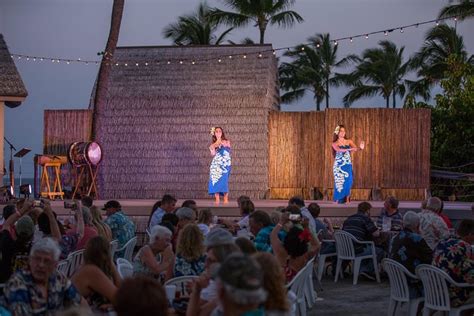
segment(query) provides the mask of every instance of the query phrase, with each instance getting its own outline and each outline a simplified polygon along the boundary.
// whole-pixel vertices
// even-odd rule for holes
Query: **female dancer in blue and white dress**
[[[341,203],[350,203],[350,193],[353,181],[353,177],[351,156],[351,152],[364,148],[364,144],[363,140],[358,148],[351,139],[347,139],[345,127],[342,125],[338,125],[334,131],[332,147],[335,158],[333,167],[334,179],[334,201]]]
[[[214,195],[216,204],[220,203],[220,195],[223,195],[224,199],[224,203],[228,203],[228,181],[231,170],[231,145],[229,140],[225,136],[223,129],[220,127],[211,128],[212,144],[208,147],[213,157],[210,167],[209,192],[210,195]]]

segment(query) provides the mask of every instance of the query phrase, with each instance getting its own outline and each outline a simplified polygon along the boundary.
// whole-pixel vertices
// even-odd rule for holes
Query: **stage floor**
[[[312,200],[305,200],[306,205],[314,202],[318,203],[321,208],[321,217],[346,217],[355,213],[358,205],[361,201],[353,201],[348,204],[338,204],[332,201]],[[236,201],[232,200],[227,204],[215,205],[213,200],[209,199],[201,199],[195,200],[199,209],[210,208],[214,214],[219,216],[234,217],[240,216]],[[125,213],[134,216],[149,216],[152,208],[156,200],[129,199],[131,200],[119,200]],[[473,203],[465,202],[445,202],[444,212],[452,219],[474,218],[472,208]],[[279,207],[285,207],[287,204],[287,200],[254,200],[255,208],[263,211],[270,212]],[[409,210],[420,211],[421,201],[400,201],[399,208],[402,212]],[[69,214],[69,210],[64,208],[63,201],[57,200],[52,202],[53,209],[60,215],[65,215]],[[373,207],[370,215],[377,216],[385,201],[369,201]],[[101,208],[105,205],[106,200],[98,200],[93,203]],[[176,205],[180,206],[184,200],[178,200]]]

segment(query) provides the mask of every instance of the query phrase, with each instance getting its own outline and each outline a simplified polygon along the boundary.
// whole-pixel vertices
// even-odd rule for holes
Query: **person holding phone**
[[[337,125],[333,134],[333,140],[332,145],[333,153],[335,158],[333,167],[334,181],[334,201],[341,204],[350,202],[350,197],[353,180],[353,174],[351,156],[351,152],[353,152],[364,149],[366,143],[362,140],[358,148],[352,140],[347,138],[346,131],[344,125]]]

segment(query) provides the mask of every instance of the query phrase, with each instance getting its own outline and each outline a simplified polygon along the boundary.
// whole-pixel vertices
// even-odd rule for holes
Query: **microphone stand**
[[[8,144],[10,147],[10,153],[9,170],[9,174],[10,184],[11,188],[14,188],[14,167],[13,154],[13,150],[17,151],[16,150],[16,149],[10,141],[9,141],[5,136],[4,139]]]

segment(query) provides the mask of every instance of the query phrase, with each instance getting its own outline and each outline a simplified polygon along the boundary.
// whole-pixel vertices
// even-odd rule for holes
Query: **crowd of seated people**
[[[168,297],[165,290],[166,282],[176,277],[196,277],[186,285],[186,315],[290,315],[296,296],[285,288],[318,252],[335,252],[335,244],[325,242],[334,238],[335,228],[327,218],[321,220],[319,204],[311,203],[306,207],[303,199],[294,197],[288,201],[288,205],[269,213],[257,209],[248,197],[239,198],[240,219],[220,219],[209,209],[199,209],[194,200],[187,200],[177,209],[176,198],[167,194],[154,205],[149,219],[147,243],[134,252],[131,264],[133,275],[125,280],[120,276],[111,249],[111,240],[117,240],[121,248],[136,235],[135,225],[122,209],[120,202],[112,200],[104,204],[105,215],[88,198],[75,202],[73,219],[64,228],[47,201],[39,212],[28,200],[4,208],[4,222],[0,231],[0,282],[5,284],[0,300],[5,312],[14,315],[52,315],[59,311],[74,308],[82,315],[113,312],[117,315],[167,315],[173,310],[173,299]],[[457,282],[474,283],[474,265],[471,245],[474,241],[474,225],[472,220],[462,220],[456,234],[450,234],[446,222],[440,214],[443,207],[438,198],[429,198],[420,214],[408,210],[402,217],[396,197],[388,197],[376,220],[371,219],[372,204],[365,202],[359,203],[356,213],[345,220],[341,228],[361,241],[374,241],[378,262],[384,257],[389,257],[401,263],[413,274],[418,264],[430,263],[444,270]],[[77,249],[84,249],[84,262],[70,278],[55,269],[59,262]],[[468,289],[449,288],[454,307],[473,300],[473,292]],[[416,280],[409,280],[410,295],[414,297],[423,295],[422,285]],[[372,280],[375,268],[370,260],[364,260],[360,272]],[[355,244],[356,255],[371,254],[372,247]]]

